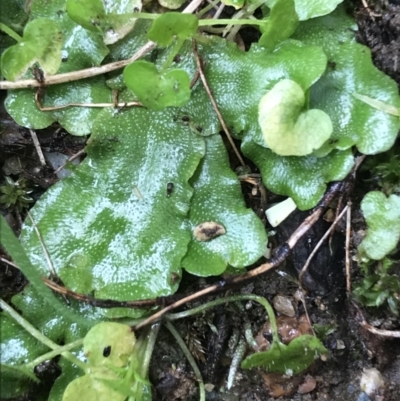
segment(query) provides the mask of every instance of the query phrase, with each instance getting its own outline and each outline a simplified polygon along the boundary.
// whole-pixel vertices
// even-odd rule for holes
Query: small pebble
[[[363,368],[363,373],[360,380],[360,389],[364,392],[369,396],[373,395],[380,389],[384,387],[385,383],[382,374],[375,368],[367,369]]]
[[[276,311],[283,315],[290,317],[294,317],[295,315],[295,310],[290,298],[280,295],[276,295],[273,300],[273,305]]]
[[[371,401],[371,400],[368,395],[364,392],[362,392],[357,399],[357,401]]]
[[[305,379],[304,377],[304,382],[299,386],[298,391],[299,394],[305,394],[309,393],[315,389],[317,384],[317,382],[315,378],[310,375],[306,375]]]
[[[54,170],[57,170],[58,168],[66,163],[69,157],[66,155],[59,152],[49,152],[43,151],[46,161],[51,165]],[[66,177],[70,175],[71,173],[72,172],[67,169],[63,169],[57,173],[57,177],[61,179]],[[80,163],[80,158],[78,158],[74,160],[71,162],[76,165]]]
[[[15,156],[14,156],[7,159],[6,160],[3,167],[3,170],[6,175],[17,175],[22,171],[22,167],[21,162],[19,158]]]
[[[349,394],[353,394],[357,391],[357,387],[353,384],[352,383],[348,386],[347,390]]]

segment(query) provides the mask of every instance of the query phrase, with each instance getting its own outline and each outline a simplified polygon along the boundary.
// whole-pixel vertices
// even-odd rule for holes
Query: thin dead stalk
[[[309,256],[299,274],[299,282],[301,286],[302,284],[303,277],[307,270],[313,258],[326,239],[335,228],[338,223],[343,216],[349,208],[348,204],[337,217],[323,236],[319,241]]]
[[[31,129],[29,129],[33,143],[34,145],[39,158],[39,160],[42,166],[45,166],[46,164],[46,163],[41,147],[37,136],[35,131]]]
[[[45,256],[48,267],[50,271],[50,273],[53,278],[57,278],[57,274],[54,268],[54,266],[51,259],[46,246],[44,243],[43,239],[40,232],[37,227],[36,223],[30,213],[31,212],[27,212],[27,214],[30,220],[41,245],[43,252]]]
[[[46,86],[75,81],[100,75],[122,68],[141,58],[156,47],[156,42],[148,41],[145,45],[140,48],[134,55],[127,59],[114,62],[104,65],[90,68],[46,77],[44,84]],[[20,80],[15,82],[5,81],[0,81],[0,90],[4,90],[28,88],[35,88],[42,87],[43,83],[38,81],[35,79],[28,79],[26,80]],[[186,13],[192,13],[199,7],[203,0],[194,0],[181,12]]]
[[[50,288],[60,294],[77,300],[83,302],[90,304],[91,306],[103,308],[114,308],[118,307],[137,308],[148,308],[153,306],[163,304],[162,298],[160,298],[149,300],[125,301],[119,301],[103,299],[97,299],[87,295],[75,292],[46,278],[42,278],[45,284]]]
[[[356,311],[355,319],[362,327],[373,334],[380,336],[387,337],[396,338],[400,338],[400,331],[394,331],[382,329],[379,329],[369,324],[366,320],[364,314],[359,306],[353,300],[352,304],[354,307]]]
[[[80,156],[86,153],[84,149],[81,149],[81,150],[73,155],[69,158],[67,160],[64,164],[58,167],[53,173],[57,175],[60,171],[64,169],[68,162],[71,162]]]
[[[128,59],[110,63],[105,65],[64,73],[46,77],[45,82],[45,86],[55,85],[57,84],[71,82],[100,75],[122,68],[128,65],[142,57],[156,47],[156,43],[149,41],[132,56]],[[0,81],[0,90],[20,89],[27,88],[35,88],[42,87],[43,83],[39,82],[35,79],[27,79],[25,80],[20,80],[15,82],[5,81]]]
[[[375,21],[375,18],[373,17],[382,17],[382,15],[380,14],[374,13],[376,12],[371,11],[371,9],[366,0],[361,0],[362,3],[364,7],[373,21]]]
[[[324,242],[327,238],[333,231],[337,224],[343,216],[350,206],[348,204],[336,218],[330,227],[319,241],[307,259],[304,265],[299,274],[299,282],[301,297],[301,301],[304,307],[306,317],[313,333],[315,336],[315,332],[313,328],[311,320],[309,316],[307,306],[303,294],[303,286],[302,288],[303,277],[307,270],[313,258]]]
[[[212,92],[209,86],[204,73],[202,62],[200,59],[197,48],[197,42],[193,39],[193,50],[195,58],[198,71],[200,75],[200,78],[205,88],[206,92],[215,111],[225,134],[235,153],[242,166],[246,165],[232,138],[232,137],[220,112],[217,104],[212,94]]]
[[[8,265],[18,269],[19,270],[20,270],[18,266],[14,263],[2,257],[0,257],[0,261]]]
[[[36,101],[36,104],[41,111],[52,111],[59,110],[71,107],[75,107],[98,108],[105,108],[110,107],[117,108],[138,107],[142,107],[141,103],[137,101],[128,102],[108,103],[68,103],[64,105],[52,106],[44,106],[38,101]],[[37,100],[36,98],[35,96],[35,100]]]
[[[346,232],[345,253],[345,260],[346,280],[346,289],[348,293],[351,293],[351,265],[350,250],[351,228],[351,204],[348,204],[349,207],[348,207],[346,219]]]

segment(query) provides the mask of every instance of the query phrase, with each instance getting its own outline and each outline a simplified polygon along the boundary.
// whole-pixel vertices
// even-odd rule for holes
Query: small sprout
[[[14,182],[10,177],[6,177],[6,184],[0,187],[0,193],[3,193],[0,197],[0,203],[5,205],[9,209],[15,208],[21,212],[23,209],[27,209],[30,203],[33,203],[33,199],[27,195],[33,191],[27,187],[27,181],[23,178],[18,180]]]
[[[247,348],[247,344],[245,338],[241,338],[235,350],[229,370],[228,378],[226,388],[227,386],[227,390],[230,390],[233,385],[236,374],[245,354],[246,354]]]
[[[171,182],[170,181],[167,185],[167,197],[170,197],[174,189],[174,184]]]
[[[289,197],[285,200],[273,206],[266,211],[266,216],[268,221],[272,227],[276,227],[290,215],[297,207],[293,199]]]
[[[226,232],[225,228],[220,224],[215,222],[209,221],[211,222],[205,222],[200,224],[194,228],[193,233],[195,238],[199,241],[205,242],[210,240],[221,235],[225,234]]]

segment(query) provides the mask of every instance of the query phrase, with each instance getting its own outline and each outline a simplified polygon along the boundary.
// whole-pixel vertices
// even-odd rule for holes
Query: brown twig
[[[86,153],[84,149],[82,149],[76,153],[69,158],[67,160],[64,164],[58,167],[54,172],[55,175],[57,175],[60,171],[64,169],[68,162],[71,162],[80,156]]]
[[[34,98],[35,102],[37,106],[40,111],[53,111],[67,108],[72,107],[100,108],[106,108],[111,107],[115,108],[138,107],[143,107],[142,103],[137,101],[125,102],[118,102],[118,95],[113,94],[113,103],[81,103],[73,102],[62,105],[54,106],[42,106],[42,100],[44,96],[43,87],[40,87],[36,92]],[[195,85],[200,76],[199,72],[197,69],[192,79],[190,85],[190,90]]]
[[[348,293],[351,293],[351,266],[350,249],[351,227],[351,202],[348,202],[348,206],[346,220],[346,231],[345,252],[345,259],[346,281],[346,288]]]
[[[46,77],[45,84],[46,86],[75,81],[104,74],[124,67],[144,56],[156,47],[156,43],[149,41],[145,44],[135,54],[128,59],[118,61],[104,65],[90,68]],[[0,81],[0,90],[18,89],[27,88],[36,88],[44,85],[35,79],[28,79],[26,80],[20,80],[15,82],[5,81]],[[194,0],[181,12],[186,13],[193,13],[204,0]]]
[[[238,177],[239,181],[248,183],[249,184],[253,184],[251,185],[258,186],[260,183],[260,179],[244,176],[240,176]]]
[[[349,193],[351,193],[354,187],[354,185],[356,178],[356,173],[358,169],[365,159],[366,155],[361,155],[355,158],[355,162],[351,172],[347,179],[348,184],[346,189],[339,198],[337,204],[335,211],[335,218],[336,218],[342,209],[342,206],[344,202],[344,197],[348,198]],[[329,241],[329,248],[332,254],[332,245],[333,235],[331,235]]]
[[[346,211],[347,211],[349,207],[348,204],[336,218],[320,240],[319,241],[309,256],[299,274],[299,282],[301,287],[302,283],[303,277],[307,270],[312,260],[316,253],[322,245],[323,243],[329,235],[333,231],[340,220],[343,216]]]
[[[128,59],[115,62],[100,66],[55,75],[46,77],[45,84],[46,86],[75,81],[100,75],[122,68],[139,59],[156,47],[156,43],[149,41],[132,56]],[[28,88],[35,88],[40,87],[43,85],[35,79],[28,79],[24,80],[20,80],[15,82],[5,81],[0,81],[0,90],[4,90]]]
[[[0,257],[0,261],[6,264],[18,269],[19,270],[20,270],[18,266],[14,263],[2,257]]]
[[[361,309],[354,301],[352,303],[356,310],[356,315],[355,317],[357,322],[364,328],[368,331],[374,334],[385,337],[398,338],[400,338],[400,331],[392,331],[383,329],[379,329],[371,325],[367,322]]]
[[[381,329],[376,328],[365,321],[360,323],[365,329],[372,333],[380,336],[396,338],[400,338],[400,331],[393,331]]]
[[[374,13],[376,12],[371,11],[371,9],[366,0],[361,0],[362,3],[364,7],[373,21],[375,21],[375,18],[373,17],[382,17],[382,15],[380,14]]]
[[[147,325],[155,322],[162,318],[167,313],[187,303],[198,299],[206,295],[227,289],[229,287],[244,283],[251,280],[260,275],[264,274],[280,265],[288,256],[293,248],[299,240],[312,226],[319,218],[325,209],[336,195],[342,188],[342,182],[338,182],[331,185],[330,189],[326,193],[314,211],[294,232],[287,242],[276,248],[275,255],[269,262],[263,264],[255,269],[226,281],[221,281],[218,283],[181,299],[162,309],[132,328],[133,330],[137,330]]]
[[[32,225],[41,245],[43,252],[45,256],[48,267],[50,271],[51,276],[54,278],[58,278],[57,274],[55,270],[46,246],[44,243],[43,239],[40,232],[37,227],[36,223],[31,215],[29,211],[26,213],[31,221]]]
[[[222,116],[220,112],[217,104],[213,96],[210,88],[206,79],[203,69],[202,61],[200,59],[197,48],[197,42],[193,39],[193,50],[196,62],[197,68],[199,72],[201,80],[205,88],[207,94],[217,115],[219,121],[234,151],[242,166],[246,165],[232,138],[230,133]]]
[[[313,258],[326,239],[333,231],[337,224],[343,216],[349,206],[346,206],[342,211],[336,218],[320,240],[319,241],[307,259],[304,265],[299,274],[299,287],[300,285],[299,291],[301,294],[301,301],[304,307],[305,314],[312,331],[315,336],[315,332],[313,328],[311,320],[309,316],[307,306],[303,294],[303,289],[302,285],[303,277],[307,270]]]
[[[70,107],[78,107],[95,108],[120,107],[118,108],[133,107],[142,107],[141,103],[137,101],[128,102],[108,103],[74,103],[74,102],[56,106],[43,106],[41,102],[41,94],[40,90],[35,93],[35,102],[40,111],[53,111],[63,109]]]
[[[195,73],[195,74],[191,80],[190,85],[190,89],[192,89],[195,85],[200,77],[200,74],[198,68]]]
[[[46,163],[41,147],[35,131],[31,129],[29,129],[32,139],[34,145],[37,153],[38,154],[41,165],[45,167]]]
[[[58,293],[71,298],[90,304],[91,306],[103,308],[114,308],[118,307],[137,308],[148,308],[153,306],[165,304],[165,298],[159,298],[148,300],[124,301],[119,301],[107,299],[97,299],[93,297],[80,293],[75,292],[50,280],[46,278],[41,278],[47,286]]]

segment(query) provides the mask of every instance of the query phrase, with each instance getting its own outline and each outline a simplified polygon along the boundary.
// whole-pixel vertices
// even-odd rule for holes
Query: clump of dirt
[[[373,60],[375,65],[381,70],[391,77],[398,83],[400,83],[400,2],[396,1],[391,1],[389,5],[386,1],[378,1],[373,7],[366,9],[360,6],[355,16],[359,29],[357,36],[358,41],[368,46],[371,50]]]

